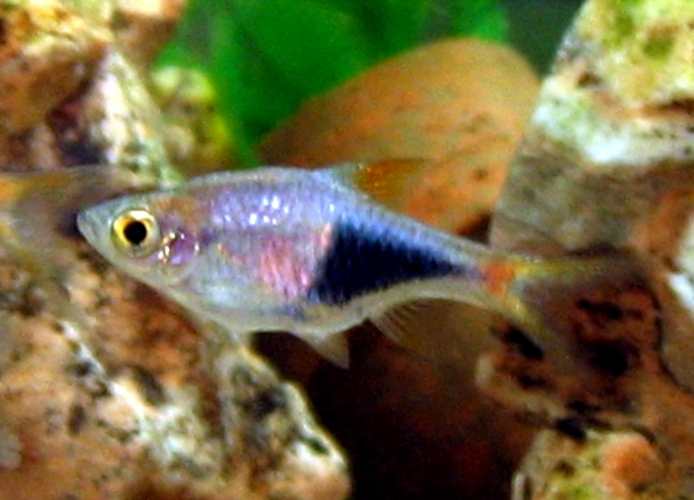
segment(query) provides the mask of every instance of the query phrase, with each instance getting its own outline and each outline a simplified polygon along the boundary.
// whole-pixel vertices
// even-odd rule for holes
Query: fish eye
[[[158,246],[160,238],[160,232],[158,223],[155,217],[148,211],[141,209],[132,209],[121,213],[114,220],[112,226],[112,235],[116,246],[121,250],[131,256],[142,257],[152,254]]]

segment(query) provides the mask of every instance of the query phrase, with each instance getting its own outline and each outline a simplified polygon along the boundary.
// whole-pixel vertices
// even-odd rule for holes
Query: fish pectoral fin
[[[304,338],[313,348],[318,353],[327,360],[344,369],[349,368],[349,347],[346,337],[341,333],[333,333],[321,338]]]

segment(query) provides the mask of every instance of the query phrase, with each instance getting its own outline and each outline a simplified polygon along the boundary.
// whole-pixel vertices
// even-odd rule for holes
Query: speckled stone
[[[543,254],[590,253],[613,249],[631,252],[636,267],[646,274],[647,287],[609,296],[591,296],[564,313],[581,325],[572,341],[587,364],[573,373],[562,372],[550,355],[530,361],[528,354],[536,354],[522,336],[510,335],[505,353],[483,359],[479,374],[481,382],[498,397],[543,418],[561,434],[575,441],[586,440],[590,454],[621,434],[609,434],[593,442],[591,428],[635,431],[660,453],[659,473],[644,482],[630,477],[626,466],[612,466],[609,481],[604,475],[588,481],[570,495],[583,498],[688,498],[694,494],[690,464],[694,461],[694,370],[691,361],[694,357],[694,266],[692,262],[692,201],[694,194],[694,117],[691,104],[694,97],[694,30],[694,4],[686,0],[637,0],[631,1],[587,0],[561,46],[552,72],[542,83],[539,101],[498,203],[492,225],[492,243],[502,247]],[[535,463],[552,463],[543,469],[544,477],[520,489],[517,498],[532,499],[567,498],[560,464],[551,447],[539,447],[531,454]],[[605,463],[570,463],[573,476],[582,478],[588,467],[599,471]],[[620,446],[610,456],[624,456]],[[585,319],[595,326],[586,329]]]

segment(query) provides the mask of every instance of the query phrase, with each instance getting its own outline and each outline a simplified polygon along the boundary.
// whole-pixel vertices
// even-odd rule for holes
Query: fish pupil
[[[138,246],[142,244],[146,240],[148,232],[146,225],[141,221],[135,220],[127,224],[123,229],[123,233],[127,241],[133,245]]]

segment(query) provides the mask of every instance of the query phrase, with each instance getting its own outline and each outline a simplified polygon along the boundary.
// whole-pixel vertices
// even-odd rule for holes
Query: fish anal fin
[[[422,176],[435,167],[435,163],[431,160],[419,159],[391,159],[369,162],[355,163],[343,165],[333,168],[332,176],[345,184],[353,186],[377,202],[393,210],[402,210],[410,193],[421,180]]]
[[[412,354],[435,364],[453,364],[458,367],[474,366],[478,353],[492,347],[495,342],[489,334],[490,330],[499,319],[497,315],[477,307],[449,300],[431,299],[419,299],[412,302],[399,305],[380,316],[370,320],[382,333]]]
[[[425,346],[427,341],[425,327],[423,327],[423,323],[430,314],[435,314],[436,301],[419,300],[406,303],[391,309],[379,316],[369,319],[382,333],[395,342],[408,350],[420,353],[427,350]]]
[[[334,364],[344,369],[349,368],[349,348],[347,340],[344,334],[340,333],[333,333],[321,338],[304,338],[313,348],[317,352],[323,357]]]

